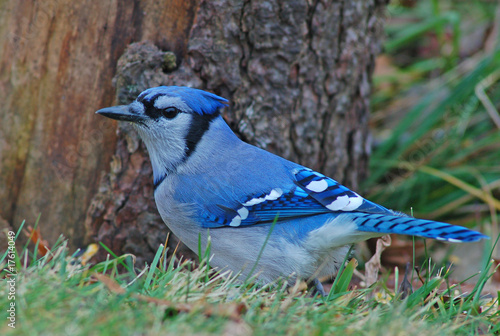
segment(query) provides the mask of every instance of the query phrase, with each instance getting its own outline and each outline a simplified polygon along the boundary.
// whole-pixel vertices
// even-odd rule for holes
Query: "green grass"
[[[0,335],[162,335],[166,334],[185,335],[269,335],[318,335],[335,333],[373,335],[456,335],[500,332],[500,316],[497,296],[482,298],[479,294],[492,273],[490,264],[486,265],[472,293],[460,293],[460,285],[446,285],[448,274],[428,274],[424,284],[406,299],[401,300],[399,295],[388,289],[384,282],[370,289],[349,289],[347,285],[353,275],[354,263],[347,264],[328,298],[311,298],[297,286],[289,287],[285,281],[264,286],[254,285],[251,280],[240,283],[233,277],[208,269],[208,258],[202,258],[198,268],[189,261],[179,261],[172,257],[168,263],[162,246],[158,251],[151,267],[140,270],[134,268],[132,256],[115,257],[93,266],[81,267],[68,253],[65,241],[42,258],[35,259],[26,248],[18,251],[16,285],[16,329],[8,328],[6,308],[10,302],[7,298],[6,286],[0,286]],[[0,262],[3,270],[6,260],[5,255]],[[5,268],[2,277],[7,275]],[[31,259],[27,266],[23,264]]]

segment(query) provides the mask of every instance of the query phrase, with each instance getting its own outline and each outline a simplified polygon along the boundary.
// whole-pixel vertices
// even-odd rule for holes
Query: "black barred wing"
[[[271,222],[276,218],[281,220],[327,213],[332,211],[327,209],[320,203],[301,189],[296,187],[286,192],[278,188],[272,189],[268,192],[250,196],[244,199],[235,207],[229,207],[219,204],[213,206],[203,212],[202,216],[209,220],[204,222],[204,227],[216,227],[229,226],[233,227],[246,226],[261,223],[267,223]]]
[[[295,171],[296,185],[303,189],[307,194],[316,200],[329,210],[333,211],[350,212],[352,211],[369,213],[394,215],[394,212],[382,206],[365,199],[356,193],[332,179],[324,175],[307,168],[303,168]]]

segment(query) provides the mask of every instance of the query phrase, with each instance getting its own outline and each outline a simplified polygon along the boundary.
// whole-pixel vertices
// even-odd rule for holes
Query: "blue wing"
[[[316,200],[329,210],[346,212],[353,211],[380,214],[394,215],[394,212],[382,206],[365,199],[356,193],[332,179],[324,175],[307,168],[302,168],[295,171],[296,184],[300,187],[310,196]]]
[[[331,212],[297,186],[287,191],[278,188],[272,189],[265,193],[249,196],[241,200],[236,207],[229,207],[220,204],[212,205],[203,212],[201,215],[210,221],[202,223],[204,227],[241,226],[272,222],[277,216],[280,220],[320,214]]]
[[[332,179],[324,175],[307,168],[301,168],[293,171],[295,187],[285,191],[279,188],[270,189],[266,192],[248,196],[231,207],[219,204],[213,205],[203,211],[202,216],[207,220],[203,221],[203,227],[213,228],[227,226],[237,227],[272,222],[277,216],[280,221],[329,213],[333,215],[348,214],[350,220],[357,224],[357,231],[371,232],[385,234],[391,233],[413,235],[453,242],[468,242],[477,241],[488,237],[480,233],[462,227],[444,223],[412,218],[400,213],[395,212],[363,198],[359,195]]]
[[[385,214],[394,215],[394,212],[367,200],[330,178],[307,168],[301,168],[293,171],[295,187],[285,190],[278,187],[256,195],[249,195],[233,206],[218,204],[211,205],[202,211],[202,216],[208,220],[203,222],[203,226],[211,228],[226,226],[237,227],[271,222],[277,217],[282,220],[328,213],[336,213],[356,211],[377,214]]]

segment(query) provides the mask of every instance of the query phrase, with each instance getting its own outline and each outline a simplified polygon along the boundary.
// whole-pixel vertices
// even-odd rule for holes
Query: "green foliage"
[[[356,259],[352,259],[342,270],[337,277],[336,277],[329,296],[332,297],[337,294],[342,294],[347,292],[353,275],[355,269],[357,265]]]
[[[498,233],[498,211],[500,207],[500,137],[497,108],[500,104],[500,50],[495,37],[485,34],[485,42],[473,51],[470,45],[478,41],[471,38],[473,32],[492,25],[492,30],[499,30],[494,18],[497,4],[482,2],[444,1],[416,1],[414,9],[394,4],[389,8],[390,18],[387,28],[389,37],[386,43],[385,69],[380,76],[375,75],[374,113],[373,117],[376,143],[370,163],[371,176],[365,182],[365,187],[370,190],[372,199],[391,208],[406,212],[413,208],[415,216],[445,221],[468,226],[487,225],[484,229],[495,237]],[[409,51],[412,56],[401,56]]]
[[[497,332],[500,319],[497,299],[480,297],[479,292],[491,275],[490,265],[485,266],[476,290],[469,294],[460,292],[459,284],[440,292],[436,290],[447,280],[447,274],[428,277],[424,284],[403,301],[383,284],[369,289],[348,289],[355,266],[355,259],[346,264],[328,298],[313,298],[298,289],[297,285],[290,288],[283,281],[265,286],[259,286],[213,270],[207,271],[208,259],[203,259],[197,268],[189,261],[180,261],[173,258],[167,263],[163,246],[159,248],[152,264],[141,271],[134,268],[132,256],[114,257],[92,267],[75,264],[67,249],[66,242],[62,241],[51,252],[20,267],[16,280],[16,329],[10,329],[5,322],[0,325],[1,335],[61,335],[65,334],[80,335],[114,334],[127,335],[161,335],[165,334],[188,335],[198,334],[209,335],[229,334],[250,335],[277,334],[310,334],[315,335],[339,333],[373,335],[399,335],[403,333],[410,335],[453,335]],[[6,285],[0,288],[0,306],[7,307]],[[30,260],[28,250],[24,249],[18,252],[22,260]],[[7,311],[2,309],[0,319],[6,321]],[[0,266],[6,267],[3,259]]]
[[[347,259],[351,254],[353,248],[352,245],[338,271],[338,275],[336,276],[331,289],[328,295],[327,300],[332,300],[337,297],[347,292],[350,283],[354,272],[357,265],[357,261],[353,257],[346,266]]]

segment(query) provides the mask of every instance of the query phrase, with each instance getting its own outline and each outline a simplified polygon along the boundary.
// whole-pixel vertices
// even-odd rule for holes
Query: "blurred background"
[[[391,1],[388,6],[385,28],[387,35],[383,52],[376,60],[370,125],[374,139],[374,147],[370,162],[370,175],[363,185],[369,192],[367,196],[380,204],[421,217],[475,228],[490,235],[492,239],[483,244],[467,245],[447,245],[447,249],[432,254],[438,260],[455,263],[454,277],[463,278],[479,270],[499,232],[500,188],[500,115],[498,111],[500,104],[500,60],[499,43],[500,7],[498,1],[441,1],[435,0],[407,1]],[[412,242],[393,237],[393,244],[384,254],[385,264],[404,264],[412,252]],[[424,254],[423,242],[416,242],[416,249],[420,256]],[[429,249],[439,249],[440,243],[430,242]],[[493,256],[498,260],[500,250],[496,247]]]

